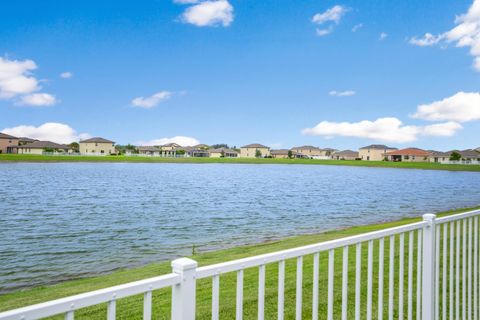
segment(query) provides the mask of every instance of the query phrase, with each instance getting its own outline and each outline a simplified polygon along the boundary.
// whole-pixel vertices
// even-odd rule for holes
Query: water
[[[327,166],[285,165],[179,164],[172,164],[14,163],[0,165],[0,292],[4,292],[107,272],[120,268],[167,260],[191,253],[193,245],[202,250],[233,246],[303,233],[310,233],[360,224],[366,224],[455,208],[480,205],[480,173]]]

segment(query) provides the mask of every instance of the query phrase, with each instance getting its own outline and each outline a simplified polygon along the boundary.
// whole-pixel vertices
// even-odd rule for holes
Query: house
[[[429,161],[432,162],[446,164],[480,164],[480,153],[474,150],[468,149],[470,150],[453,150],[446,152],[433,152],[429,158]],[[451,156],[453,152],[460,153],[461,159],[457,161],[451,160]]]
[[[295,147],[291,148],[291,151],[295,153],[297,157],[302,158],[318,158],[322,156],[322,152],[320,148],[314,146],[304,145],[306,146]]]
[[[175,143],[170,143],[160,146],[162,150],[167,151],[174,151],[179,148],[181,148],[181,146],[179,144]]]
[[[20,137],[19,140],[19,145],[24,145],[35,142],[35,141],[39,141],[39,140],[26,137]]]
[[[32,154],[41,155],[45,153],[52,153],[56,154],[61,153],[71,153],[73,150],[68,146],[63,144],[59,144],[49,141],[37,141],[24,145],[15,147],[16,153],[21,154]]]
[[[385,145],[374,144],[372,145],[366,146],[359,149],[359,156],[361,160],[374,161],[380,161],[384,160],[384,154],[391,151],[397,150],[397,148],[395,148],[389,147]]]
[[[210,153],[208,150],[195,148],[191,147],[187,147],[183,149],[185,149],[185,153],[187,157],[210,157]]]
[[[14,153],[13,148],[19,145],[19,138],[3,133],[0,132],[0,153]]]
[[[160,153],[161,151],[159,147],[151,146],[139,146],[138,149],[138,154],[144,156],[160,156]]]
[[[289,158],[289,152],[292,152],[292,157],[296,154],[292,151],[287,149],[273,149],[270,151],[272,158]]]
[[[338,151],[340,151],[339,150],[331,148],[322,148],[324,149],[320,149],[321,155],[320,159],[331,159],[332,154]]]
[[[225,157],[226,158],[233,158],[238,157],[239,153],[235,150],[227,148],[217,148],[219,149],[214,149],[208,150],[209,154],[210,157],[215,158]]]
[[[384,153],[384,157],[389,161],[400,162],[429,162],[429,157],[431,156],[431,152],[424,150],[416,148],[408,148],[404,149],[391,151]]]
[[[256,158],[269,157],[270,155],[270,148],[261,144],[256,143],[252,144],[246,145],[240,148],[240,157],[247,158]]]
[[[355,160],[359,159],[359,153],[355,151],[349,150],[342,150],[344,151],[339,151],[335,152],[331,155],[331,159],[338,160]]]
[[[80,140],[79,146],[79,150],[81,154],[104,155],[116,154],[116,150],[114,146],[115,142],[99,137],[95,137],[81,141]]]

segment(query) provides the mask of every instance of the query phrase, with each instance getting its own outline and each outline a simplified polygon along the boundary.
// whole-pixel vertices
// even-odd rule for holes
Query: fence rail
[[[231,276],[236,283],[234,305],[234,312],[230,318],[243,319],[247,306],[244,298],[246,285],[245,276],[247,271],[254,270],[258,280],[252,282],[256,287],[256,314],[248,313],[249,318],[263,319],[272,309],[272,287],[268,277],[274,270],[276,317],[281,320],[286,318],[287,307],[295,310],[289,318],[334,319],[444,319],[478,319],[480,290],[479,283],[479,258],[478,229],[480,210],[438,218],[432,214],[426,214],[420,222],[315,244],[197,268],[197,262],[186,257],[172,261],[172,273],[152,278],[0,313],[0,320],[21,319],[39,319],[64,313],[65,319],[74,319],[75,311],[103,303],[107,304],[106,319],[116,319],[116,301],[121,298],[143,294],[143,319],[148,320],[152,318],[152,291],[164,288],[171,288],[171,318],[175,320],[193,320],[196,316],[197,283],[211,279],[211,320],[220,319],[221,280]],[[294,285],[287,281],[287,268],[294,269]],[[295,295],[291,305],[286,306],[286,297],[291,292]],[[323,271],[326,285],[320,288]],[[308,263],[311,274],[304,274]],[[312,290],[306,295],[306,286]],[[309,308],[305,307],[308,299]]]

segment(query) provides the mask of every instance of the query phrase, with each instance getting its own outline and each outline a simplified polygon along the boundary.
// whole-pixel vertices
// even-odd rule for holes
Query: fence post
[[[423,255],[422,290],[422,320],[434,320],[435,293],[435,233],[436,229],[435,224],[436,215],[432,214],[425,214],[423,217],[423,221],[427,223],[423,230]]]
[[[172,287],[172,320],[195,320],[196,294],[196,274],[197,262],[188,258],[181,258],[172,261],[171,265],[174,273],[180,274],[181,282],[178,284]]]

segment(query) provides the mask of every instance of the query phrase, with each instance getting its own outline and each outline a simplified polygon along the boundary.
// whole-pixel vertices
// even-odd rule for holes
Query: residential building
[[[338,152],[336,151],[340,151],[339,150],[331,148],[322,148],[324,149],[320,149],[321,158],[323,158],[330,159],[333,153]]]
[[[202,149],[206,150],[210,148],[211,147],[205,144],[199,144],[192,147],[195,149]]]
[[[342,150],[344,151],[339,151],[335,152],[331,155],[331,159],[338,160],[355,160],[359,159],[359,153],[355,151],[349,150]]]
[[[14,153],[13,148],[19,145],[19,138],[3,133],[0,132],[0,153]]]
[[[160,146],[161,149],[165,151],[174,151],[179,148],[181,148],[181,146],[179,144],[175,143],[170,143]]]
[[[39,140],[26,137],[20,137],[19,140],[19,145],[24,145],[35,142],[35,141],[39,141]]]
[[[240,157],[248,158],[252,158],[261,157],[261,158],[270,156],[270,148],[261,144],[255,143],[253,144],[246,145],[240,148]]]
[[[227,148],[219,148],[217,149],[212,149],[208,150],[209,154],[210,157],[215,158],[225,157],[226,158],[233,158],[238,157],[239,153],[235,150]]]
[[[185,155],[188,157],[210,157],[210,153],[208,150],[195,148],[191,147],[182,148],[185,150]]]
[[[383,155],[388,161],[401,162],[429,162],[429,158],[432,153],[428,151],[416,148],[405,148],[407,149],[396,150],[387,152]]]
[[[24,145],[15,147],[16,153],[21,154],[32,154],[41,155],[45,153],[52,153],[56,154],[61,153],[71,153],[72,149],[68,146],[63,144],[59,144],[49,141],[37,141]]]
[[[480,164],[480,153],[474,150],[453,150],[446,152],[432,152],[431,156],[429,157],[429,161],[432,162],[446,164]],[[461,158],[460,160],[456,161],[451,160],[451,156],[454,151],[460,154]]]
[[[307,158],[318,158],[322,156],[322,152],[320,148],[314,146],[304,145],[306,146],[295,147],[291,148],[292,152],[294,152],[298,157]]]
[[[117,152],[114,146],[115,142],[99,137],[95,137],[81,141],[80,140],[79,146],[79,150],[81,154],[106,155],[113,154]]]
[[[294,157],[295,152],[292,151],[287,149],[272,149],[270,152],[272,158],[289,158],[289,152],[293,153],[292,154],[292,157]]]
[[[385,145],[374,144],[372,145],[366,146],[359,149],[359,156],[361,160],[374,161],[380,161],[384,160],[384,154],[391,151],[397,150],[397,148],[395,148],[389,147]]]
[[[151,146],[139,146],[138,149],[138,154],[142,156],[160,156],[160,153],[161,151],[159,147]]]

